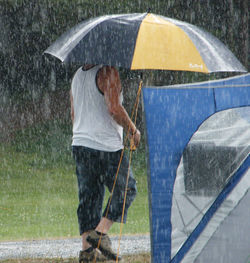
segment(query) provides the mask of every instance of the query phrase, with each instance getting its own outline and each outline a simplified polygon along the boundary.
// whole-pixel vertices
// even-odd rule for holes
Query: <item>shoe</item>
[[[107,258],[104,256],[99,252],[94,249],[93,248],[91,252],[81,251],[80,250],[79,257],[79,263],[85,263],[94,262],[95,256],[96,258],[96,262],[102,262],[106,261]]]
[[[96,234],[98,233],[94,230],[90,232],[86,240],[94,247],[92,248],[97,248],[97,247],[107,259],[112,260],[116,260],[117,256],[117,255],[112,249],[111,245],[111,241],[108,235],[107,234],[100,236],[102,235]],[[98,245],[98,244],[100,237],[101,239],[99,246],[99,248]],[[119,262],[121,259],[121,258],[119,255],[118,258]]]

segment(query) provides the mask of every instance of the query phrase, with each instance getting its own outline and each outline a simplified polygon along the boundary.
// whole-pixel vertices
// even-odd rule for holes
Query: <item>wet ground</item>
[[[29,258],[61,258],[78,257],[79,251],[81,248],[81,238],[73,238],[71,239],[45,240],[24,241],[20,242],[0,242],[0,260],[6,259]],[[148,252],[150,251],[150,239],[149,235],[123,235],[120,244],[119,254],[122,255],[134,254]],[[115,236],[111,236],[112,245],[114,250],[117,251],[118,249],[119,237]]]

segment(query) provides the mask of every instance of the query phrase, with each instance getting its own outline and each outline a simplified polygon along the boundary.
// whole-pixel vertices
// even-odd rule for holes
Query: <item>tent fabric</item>
[[[250,254],[249,245],[249,236],[247,235],[243,237],[239,236],[234,240],[233,239],[233,232],[240,228],[244,228],[240,231],[246,233],[249,225],[248,220],[245,218],[250,212],[242,210],[242,213],[237,215],[237,221],[233,221],[235,218],[233,214],[234,210],[237,210],[239,203],[246,203],[246,198],[248,195],[248,191],[250,188],[250,172],[248,171],[250,164],[250,157],[244,163],[236,174],[231,179],[229,183],[212,203],[208,210],[203,215],[198,224],[182,246],[172,259],[171,262],[228,262],[228,263],[241,262],[245,262],[244,259]],[[208,247],[207,242],[209,241],[214,245],[217,243],[221,245],[222,250],[217,251],[217,253],[212,255],[211,252],[219,248],[219,246],[216,248],[213,246]],[[224,220],[232,221],[234,222],[223,227]],[[231,244],[227,246],[225,239],[227,237],[231,240]],[[238,261],[234,261],[237,255]],[[172,234],[172,239],[176,238]],[[233,241],[237,241],[237,246]],[[207,254],[202,253],[207,250]],[[226,231],[224,234],[222,229]],[[214,260],[210,261],[209,258]],[[243,256],[243,261],[241,260]]]
[[[233,242],[225,242],[238,231],[228,231],[228,229],[236,229],[241,225],[239,219],[248,215],[244,208],[249,197],[250,181],[249,161],[250,143],[250,74],[214,81],[190,84],[159,87],[143,87],[143,96],[146,126],[148,154],[148,169],[152,262],[233,262],[235,253],[226,253],[232,251]],[[243,262],[250,253],[250,235],[241,239],[237,238],[238,246],[242,247],[237,254],[238,262]],[[216,239],[222,250],[216,252]],[[238,211],[236,219],[232,216]],[[243,226],[247,229],[247,221]]]
[[[208,225],[202,237],[203,241],[197,240],[196,244],[200,243],[203,248],[202,252],[201,248],[194,246],[187,257],[186,262],[193,262],[199,263],[206,262],[218,262],[222,263],[226,262],[230,263],[241,262],[249,262],[250,256],[249,236],[248,231],[250,228],[250,211],[249,207],[250,201],[250,193],[249,189],[250,185],[250,172],[248,172],[240,181],[238,185],[233,190],[230,196],[225,201],[218,211],[217,215],[211,223],[211,226]],[[216,228],[212,239],[211,237],[204,247],[202,246],[205,242],[205,236],[210,234]],[[195,261],[193,261],[194,257],[201,250],[200,254],[196,257]],[[224,253],[221,257],[221,251],[228,251],[228,253]],[[215,255],[217,255],[217,261],[214,260]],[[218,223],[222,224],[218,228]],[[231,212],[230,216],[227,215]]]

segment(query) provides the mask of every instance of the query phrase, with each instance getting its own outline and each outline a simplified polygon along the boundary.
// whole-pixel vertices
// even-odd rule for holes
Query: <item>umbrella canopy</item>
[[[102,16],[82,22],[65,33],[48,48],[45,52],[56,57],[65,63],[80,63],[101,64],[127,68],[132,70],[143,69],[178,70],[202,72],[206,73],[222,71],[232,71],[245,72],[246,70],[228,48],[216,38],[207,32],[193,25],[180,21],[149,13],[141,14],[126,14]]]

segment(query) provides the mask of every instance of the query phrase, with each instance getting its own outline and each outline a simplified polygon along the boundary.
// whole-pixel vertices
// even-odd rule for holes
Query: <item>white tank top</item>
[[[88,70],[83,70],[82,67],[78,69],[72,81],[71,87],[73,99],[74,115],[72,146],[83,146],[97,150],[114,152],[123,148],[123,128],[111,117],[103,95],[98,88],[96,84],[96,75],[98,71],[102,66],[96,66]],[[123,97],[121,93],[120,99],[122,104]]]

